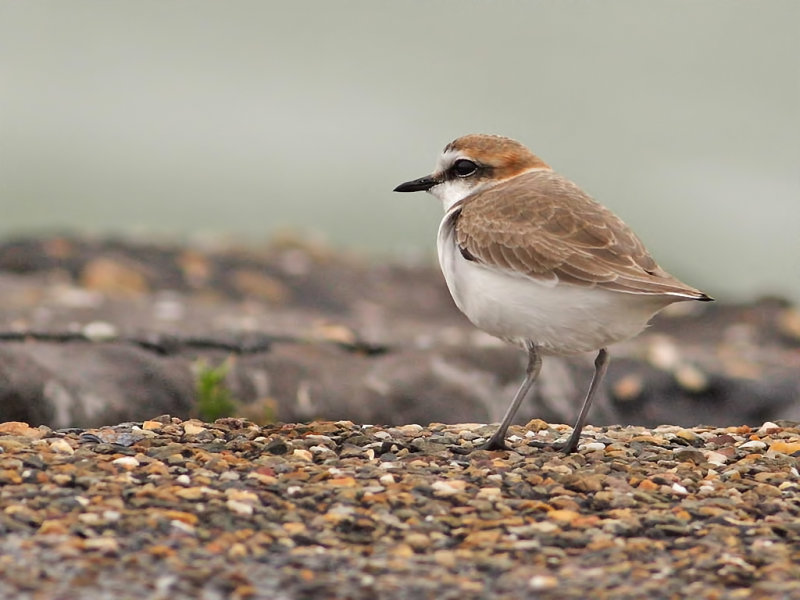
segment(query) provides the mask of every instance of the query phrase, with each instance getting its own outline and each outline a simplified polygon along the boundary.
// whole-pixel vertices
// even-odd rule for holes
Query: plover
[[[485,448],[506,449],[506,432],[521,403],[539,374],[543,356],[597,352],[593,378],[571,435],[559,449],[575,451],[593,399],[608,365],[607,345],[638,335],[656,312],[677,301],[712,301],[708,295],[683,283],[660,267],[625,223],[517,141],[499,135],[470,134],[447,144],[432,174],[396,186],[398,192],[428,191],[442,202],[445,213],[438,231],[438,254],[441,268],[454,302],[475,326],[497,337],[522,347],[528,354],[526,377]]]

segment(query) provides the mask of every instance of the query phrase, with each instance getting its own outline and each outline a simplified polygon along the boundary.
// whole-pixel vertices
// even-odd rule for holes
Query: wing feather
[[[651,295],[672,295],[701,299],[708,298],[702,292],[683,283],[659,267],[634,232],[610,211],[595,201],[570,181],[547,169],[529,172],[467,197],[458,204],[455,226],[457,242],[462,250],[479,262],[543,281],[558,280],[581,286],[594,286],[620,292]]]

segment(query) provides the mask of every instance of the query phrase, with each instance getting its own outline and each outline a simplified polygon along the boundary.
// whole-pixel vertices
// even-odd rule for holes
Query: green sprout
[[[201,359],[194,366],[196,380],[197,402],[197,409],[198,417],[205,422],[212,422],[220,418],[234,416],[237,406],[236,402],[225,384],[225,379],[231,365],[229,359],[215,367],[209,365],[206,361]]]

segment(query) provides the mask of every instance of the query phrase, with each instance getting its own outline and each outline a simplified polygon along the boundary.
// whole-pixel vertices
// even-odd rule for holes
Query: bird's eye
[[[459,177],[465,177],[469,176],[473,174],[477,171],[477,165],[473,162],[469,160],[465,159],[459,159],[454,163],[453,168],[454,173]]]

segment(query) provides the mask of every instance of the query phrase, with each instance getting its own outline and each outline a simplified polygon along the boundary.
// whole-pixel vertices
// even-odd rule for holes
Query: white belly
[[[518,276],[467,260],[461,255],[454,240],[452,228],[447,226],[445,219],[439,229],[438,244],[439,261],[450,292],[458,308],[479,328],[497,337],[519,344],[529,341],[537,345],[544,354],[572,354],[597,350],[613,343],[633,337],[643,330],[652,315],[676,299],[662,296],[648,296],[609,291],[594,287],[585,287],[562,283],[548,285],[523,275]]]

